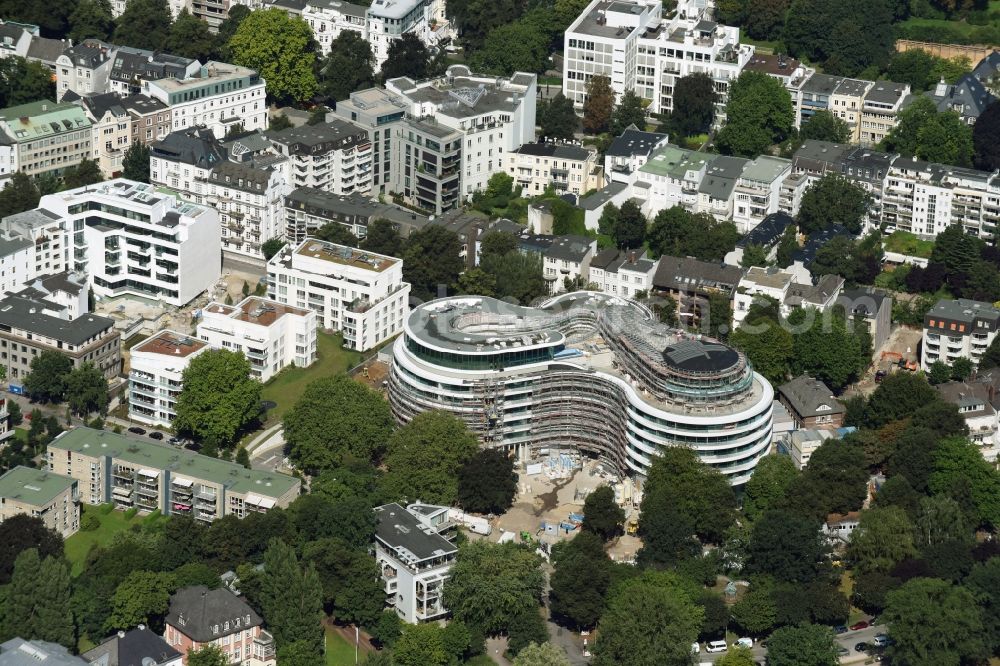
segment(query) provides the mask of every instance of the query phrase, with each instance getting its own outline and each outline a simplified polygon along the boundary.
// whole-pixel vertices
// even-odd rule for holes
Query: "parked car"
[[[723,652],[727,651],[728,646],[725,640],[717,640],[706,643],[706,653],[716,653]]]
[[[736,640],[735,644],[738,646],[747,648],[749,649],[753,647],[754,642],[752,638],[748,637],[741,637]]]
[[[181,444],[182,441],[180,437],[172,436],[167,440],[169,444],[176,445]]]
[[[698,642],[693,642],[691,648],[691,653],[694,654],[699,654],[700,652],[700,646]]]
[[[128,428],[128,432],[140,435],[144,435],[147,431],[143,428],[136,426]]]
[[[849,628],[845,625],[839,625],[833,628],[836,634],[842,634],[847,632]]]
[[[149,437],[154,440],[163,440],[165,435],[161,432],[157,431],[153,431],[149,433]]]
[[[840,646],[839,648],[838,646],[838,656],[841,657],[847,656],[850,654],[850,650],[844,647]]]
[[[868,650],[869,646],[868,642],[859,642],[854,646],[855,652],[864,652]]]
[[[873,641],[873,645],[878,648],[882,648],[886,647],[890,644],[891,640],[885,633],[875,634]]]
[[[869,622],[865,621],[860,621],[850,626],[850,630],[855,631],[864,629],[870,627]]]

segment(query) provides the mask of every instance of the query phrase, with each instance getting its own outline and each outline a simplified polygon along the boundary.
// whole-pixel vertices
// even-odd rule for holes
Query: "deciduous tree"
[[[465,510],[480,513],[502,514],[512,505],[517,489],[517,476],[514,472],[513,461],[509,455],[497,449],[483,449],[476,452],[458,471],[458,502]]]
[[[936,494],[949,493],[960,483],[966,483],[976,512],[975,518],[982,524],[1000,525],[1000,474],[982,456],[975,445],[961,437],[948,437],[939,442],[933,454],[933,471],[929,480],[930,489]]]
[[[123,158],[122,165],[123,170],[122,177],[127,179],[145,183],[149,183],[150,165],[150,149],[145,145],[139,142],[133,142],[126,151]]]
[[[456,282],[459,274],[465,266],[460,256],[461,243],[456,233],[437,225],[430,225],[410,234],[406,241],[402,256],[404,263],[404,279],[412,284],[412,295],[423,300],[429,300],[438,296],[440,290],[447,289]]]
[[[172,54],[205,62],[212,59],[219,47],[216,36],[211,33],[207,23],[191,14],[184,8],[178,14],[166,38],[165,45],[166,50]]]
[[[907,558],[916,555],[916,549],[913,542],[913,525],[903,508],[890,506],[888,507],[874,507],[862,512],[858,526],[851,534],[849,553],[858,571],[863,573],[879,571],[884,573],[888,572],[897,564]]]
[[[992,171],[1000,168],[1000,102],[994,101],[981,113],[973,129],[974,159],[976,168],[987,171]]]
[[[41,402],[61,402],[65,396],[66,388],[66,380],[72,369],[72,364],[68,357],[56,351],[44,351],[32,360],[28,376],[24,380],[24,388],[32,399]]]
[[[127,630],[139,624],[149,625],[159,632],[164,617],[168,609],[170,594],[175,587],[175,577],[169,573],[139,570],[131,572],[118,586],[111,601],[111,614],[106,622],[106,630]]]
[[[750,479],[747,483],[744,490],[743,513],[751,520],[755,520],[762,516],[766,511],[777,506],[780,501],[784,498],[790,486],[799,475],[790,456],[778,455],[771,455],[763,458],[759,461]]]
[[[625,511],[616,502],[614,489],[607,485],[601,485],[590,493],[585,499],[583,512],[584,516],[582,530],[591,532],[599,536],[602,540],[607,541],[621,533],[625,517]]]
[[[74,628],[72,614],[68,612],[70,597],[70,581],[69,572],[61,556],[48,556],[41,560],[37,549],[31,547],[21,552],[16,558],[10,584],[6,589],[6,595],[0,615],[0,634],[6,637],[18,636],[29,640],[34,639],[58,643],[67,647],[75,647]]]
[[[807,121],[803,123],[800,132],[800,139],[805,140],[818,140],[839,143],[846,143],[850,137],[850,129],[846,122],[827,110],[821,110],[814,113]]]
[[[747,550],[747,561],[743,570],[749,574],[771,575],[777,580],[795,583],[807,583],[815,579],[822,571],[828,551],[817,521],[786,509],[771,509],[763,514],[753,526]]]
[[[513,663],[516,666],[570,666],[569,660],[564,650],[553,645],[550,643],[546,642],[541,644],[530,644],[519,652]]]
[[[606,594],[611,583],[611,562],[604,551],[604,543],[599,536],[591,532],[581,531],[575,538],[559,545],[554,554],[555,570],[551,578],[550,607],[552,614],[562,622],[576,628],[590,628],[596,624],[604,609]],[[585,585],[580,582],[584,580],[588,581]]]
[[[67,168],[63,173],[63,184],[65,189],[72,189],[98,183],[103,181],[103,175],[97,163],[88,158],[84,158],[80,163],[72,167]]]
[[[696,640],[702,620],[703,610],[693,602],[688,587],[674,573],[650,571],[621,585],[608,603],[608,608],[601,617],[594,661],[596,666],[627,664],[638,666],[677,666],[690,663],[690,646]]]
[[[86,362],[69,372],[65,379],[65,397],[69,406],[73,411],[81,416],[87,416],[93,412],[106,413],[109,402],[108,383],[103,373],[90,362]]]
[[[206,644],[202,648],[195,650],[189,650],[187,654],[187,662],[188,666],[229,666],[230,661],[228,655],[222,652],[221,648],[213,644]]]
[[[239,434],[259,417],[261,384],[250,377],[250,363],[243,354],[226,350],[209,350],[193,358],[183,373],[183,388],[176,402],[174,427],[180,432],[185,432],[201,439],[213,439],[224,447],[231,446]]]
[[[31,177],[22,171],[17,171],[11,177],[0,192],[0,217],[5,217],[36,208],[40,198],[39,190]],[[0,61],[0,66],[7,60]]]
[[[374,67],[374,56],[369,42],[362,38],[359,32],[351,30],[343,30],[331,43],[329,53],[321,60],[318,81],[318,92],[329,101],[347,100],[352,92],[374,85],[375,80]]]
[[[615,97],[610,85],[610,79],[602,75],[595,75],[587,82],[585,90],[586,95],[583,107],[583,126],[585,131],[592,134],[597,134],[607,130],[614,107]]]
[[[458,471],[478,451],[478,442],[462,421],[448,413],[440,411],[427,411],[418,415],[409,423],[395,431],[389,439],[385,462],[387,472],[383,479],[382,487],[391,498],[450,505],[456,501],[458,492]]]
[[[341,464],[348,456],[367,461],[379,458],[394,427],[388,404],[379,394],[345,375],[336,375],[315,380],[308,385],[299,400],[284,417],[284,436],[290,447],[291,455],[301,469],[316,474]]]
[[[362,248],[368,251],[394,257],[400,257],[402,253],[403,243],[401,236],[393,223],[388,220],[380,218],[373,221],[368,227],[366,235],[361,244]]]
[[[278,648],[302,641],[317,656],[321,655],[323,646],[323,632],[321,624],[323,592],[319,577],[312,565],[301,566],[292,547],[277,539],[273,539],[264,555],[264,569],[262,574],[260,604],[263,616],[268,619],[268,629],[273,634]]]
[[[811,234],[836,223],[845,226],[853,233],[859,233],[870,203],[870,197],[864,189],[841,175],[835,173],[826,175],[809,186],[804,194],[796,221],[801,231],[806,234]]]
[[[548,36],[541,31],[537,25],[528,21],[518,20],[495,27],[488,34],[481,48],[472,55],[471,63],[475,71],[505,76],[509,76],[518,71],[535,72],[543,72],[548,62]]]
[[[169,33],[172,20],[171,13],[166,0],[129,0],[123,13],[117,18],[114,34],[115,41],[120,44],[127,44],[132,47],[153,50],[161,50]]]
[[[988,652],[983,635],[982,615],[970,591],[945,581],[931,578],[916,578],[887,595],[888,602],[881,619],[889,626],[889,634],[893,641],[887,650],[893,661],[920,666],[957,665],[968,660],[983,659]]]
[[[786,139],[792,131],[794,116],[790,94],[777,79],[760,72],[746,71],[730,84],[728,101],[726,109],[727,122],[717,136],[717,144],[723,153],[752,158],[766,152],[771,146]]]
[[[506,631],[512,619],[519,613],[535,609],[539,606],[544,585],[544,576],[540,568],[540,558],[524,546],[510,542],[502,544],[485,541],[471,541],[461,546],[449,579],[444,585],[444,601],[455,617],[470,626],[479,628],[488,635]]]
[[[427,47],[414,32],[406,32],[399,39],[391,40],[387,53],[387,57],[381,68],[381,79],[385,81],[400,77],[408,77],[414,80],[421,80],[428,77],[431,57],[430,51]]]
[[[253,12],[242,21],[227,45],[235,63],[256,70],[267,83],[268,98],[282,101],[306,101],[314,95],[317,86],[314,70],[316,57],[312,31],[303,19],[290,17],[284,10],[273,8]]]
[[[75,44],[87,39],[109,40],[114,29],[114,23],[111,6],[109,0],[81,0],[69,17],[69,31],[68,36]]]
[[[834,633],[830,628],[814,624],[805,624],[798,626],[781,627],[769,637],[767,661],[774,666],[837,666],[839,659]]]
[[[716,96],[714,84],[710,76],[704,73],[696,73],[679,78],[674,86],[673,107],[668,123],[671,131],[680,137],[692,136],[708,131],[714,119]]]
[[[539,136],[550,139],[572,140],[580,122],[575,113],[572,100],[564,96],[560,90],[552,99],[540,101],[538,111],[538,122],[540,129]]]
[[[640,130],[645,130],[646,122],[645,104],[643,99],[630,89],[624,93],[612,112],[609,129],[611,134],[617,136],[623,133],[632,124]]]

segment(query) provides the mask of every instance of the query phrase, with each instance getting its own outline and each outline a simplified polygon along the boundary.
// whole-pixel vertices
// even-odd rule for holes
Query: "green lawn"
[[[262,399],[276,402],[277,406],[268,413],[268,423],[274,423],[281,419],[286,411],[294,405],[303,393],[307,384],[316,379],[344,372],[359,363],[363,357],[361,353],[343,348],[341,335],[331,335],[320,332],[317,336],[317,361],[308,368],[291,367],[284,370],[264,386],[262,392]]]
[[[562,77],[558,76],[539,76],[537,83],[540,87],[541,86],[545,85],[562,87]]]
[[[885,241],[885,247],[886,251],[894,252],[917,257],[930,258],[934,245],[934,241],[922,240],[912,233],[904,231],[896,231],[889,236]]]
[[[98,530],[88,531],[79,531],[65,541],[65,554],[71,565],[71,575],[76,576],[82,572],[86,557],[92,545],[96,544],[101,545],[109,543],[115,534],[143,521],[145,517],[137,515],[130,519],[126,518],[125,513],[120,511],[113,511],[103,514],[98,506],[84,504],[82,508],[82,516],[95,515],[102,522]]]
[[[333,627],[329,626],[325,626],[326,641],[325,639],[326,661],[327,666],[353,666],[355,663],[355,646],[335,631]],[[358,655],[359,662],[364,663],[366,656],[366,648],[362,645]]]

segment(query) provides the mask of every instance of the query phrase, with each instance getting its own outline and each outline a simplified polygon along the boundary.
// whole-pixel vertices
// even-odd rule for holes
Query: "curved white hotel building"
[[[633,301],[594,292],[578,292],[557,296],[536,308],[517,306],[486,297],[451,297],[429,302],[410,312],[402,335],[394,344],[388,396],[396,419],[404,423],[423,410],[444,409],[464,419],[486,445],[514,450],[524,458],[528,448],[574,448],[598,457],[620,473],[645,475],[653,455],[667,445],[691,446],[704,462],[724,473],[733,485],[745,484],[759,459],[767,452],[771,441],[773,389],[741,353],[713,339],[684,333],[659,324],[649,310]]]

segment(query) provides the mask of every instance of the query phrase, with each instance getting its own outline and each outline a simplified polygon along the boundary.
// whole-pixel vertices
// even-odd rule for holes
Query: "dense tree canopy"
[[[673,133],[682,137],[695,135],[709,130],[714,119],[716,96],[713,79],[705,73],[696,73],[679,78],[674,86],[673,101],[673,108],[668,121],[668,126]]]
[[[769,636],[767,662],[773,666],[837,666],[840,662],[834,635],[830,628],[812,624],[805,624],[798,626],[782,627]]]
[[[383,488],[389,497],[399,500],[403,499],[449,505],[458,499],[458,472],[478,450],[478,441],[461,420],[448,413],[440,411],[428,411],[418,415],[409,423],[395,431],[389,439],[385,462],[387,472],[383,479]]]
[[[283,9],[273,8],[251,12],[240,24],[227,45],[235,63],[258,71],[267,84],[267,93],[269,98],[280,101],[302,101],[310,99],[316,91],[317,84],[314,69],[316,54],[313,48],[313,34],[308,24],[303,19],[290,17]]]
[[[358,32],[351,30],[344,30],[331,42],[329,53],[319,62],[318,91],[326,100],[333,102],[348,99],[350,93],[373,85],[375,81],[374,68],[374,56],[370,45]]]
[[[201,439],[212,439],[220,446],[230,446],[241,432],[259,417],[261,384],[250,377],[250,363],[242,353],[221,349],[206,351],[192,359],[183,373],[183,388],[176,402],[174,427],[180,432],[185,432]]]
[[[607,541],[621,533],[625,517],[625,511],[616,502],[614,489],[607,485],[601,485],[586,496],[584,504],[582,530],[591,532],[599,536],[602,540]]]
[[[468,512],[502,514],[512,505],[517,489],[517,476],[514,471],[512,458],[500,449],[483,449],[473,454],[458,471],[458,502]]]
[[[117,18],[114,34],[114,41],[119,44],[126,44],[131,47],[153,50],[162,50],[170,33],[170,28],[172,21],[171,11],[166,0],[129,0],[126,4],[124,12]]]
[[[44,351],[31,361],[29,374],[24,378],[24,387],[29,396],[34,400],[42,402],[62,402],[66,392],[66,381],[72,369],[72,363],[68,357],[56,351]]]
[[[840,174],[832,173],[819,179],[809,186],[804,194],[796,221],[802,233],[809,234],[822,230],[833,224],[840,224],[855,234],[860,233],[863,221],[870,204],[870,195],[860,186]]]
[[[404,279],[412,284],[412,294],[423,300],[429,300],[438,296],[441,290],[448,288],[456,282],[459,274],[464,267],[460,254],[461,243],[456,233],[437,225],[429,225],[425,228],[412,232],[406,241],[402,257],[404,261]]]
[[[734,224],[728,221],[720,222],[712,215],[705,213],[691,213],[678,205],[658,212],[649,229],[647,239],[651,253],[655,256],[665,255],[682,257],[691,256],[706,261],[721,261],[724,256],[735,247],[740,235]]]
[[[573,107],[573,102],[560,91],[551,99],[539,101],[537,113],[540,137],[552,139],[571,140],[578,128],[579,122]]]
[[[801,140],[819,140],[840,143],[846,143],[850,137],[850,129],[846,122],[827,110],[821,110],[815,112],[808,120],[803,123],[799,135]]]
[[[717,144],[722,153],[752,158],[767,152],[771,146],[786,139],[793,129],[794,113],[790,95],[779,80],[760,72],[746,71],[730,84],[726,112],[727,122],[717,137]]]
[[[977,169],[992,171],[1000,168],[1000,102],[994,101],[980,115],[973,128],[974,162]]]
[[[291,456],[302,469],[314,474],[334,467],[344,461],[347,455],[362,460],[378,460],[393,429],[393,423],[388,404],[379,394],[345,375],[334,375],[315,380],[308,385],[300,398],[284,418],[284,436],[289,445]]]
[[[15,56],[9,56],[0,60],[0,103],[4,108],[28,103],[40,100],[55,99],[55,85],[51,71],[43,64]]]
[[[586,132],[596,134],[607,130],[614,110],[615,97],[610,84],[610,80],[607,76],[595,75],[586,83],[586,95],[583,107],[583,127]]]

